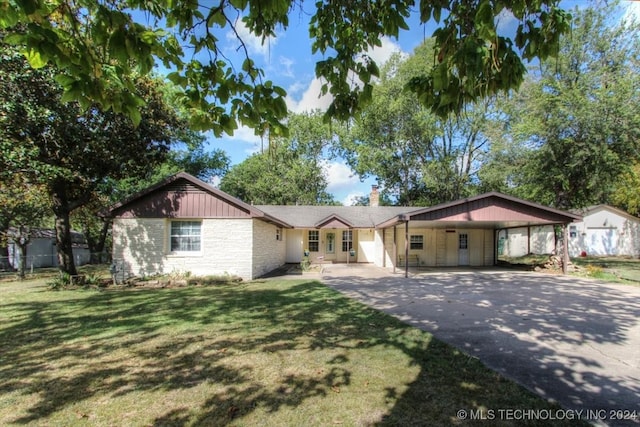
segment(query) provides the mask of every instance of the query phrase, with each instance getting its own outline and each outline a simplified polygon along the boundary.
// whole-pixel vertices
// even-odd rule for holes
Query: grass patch
[[[640,260],[636,258],[624,257],[581,257],[572,259],[573,263],[583,268],[585,276],[596,278],[607,281],[619,283],[632,284],[640,287]]]
[[[160,289],[82,290],[47,291],[44,280],[0,283],[0,306],[0,425],[185,426],[198,425],[271,426],[294,425],[486,425],[486,421],[458,421],[457,410],[518,409],[558,409],[485,367],[479,361],[394,318],[349,299],[315,281],[279,280],[215,286]],[[520,425],[524,423],[493,420],[491,425]]]

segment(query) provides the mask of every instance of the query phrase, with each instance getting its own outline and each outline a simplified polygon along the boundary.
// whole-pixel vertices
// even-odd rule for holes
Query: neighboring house
[[[576,214],[565,212],[497,193],[491,193],[427,208],[370,206],[251,206],[186,173],[178,173],[110,208],[107,215],[113,218],[113,259],[122,271],[123,277],[184,272],[200,275],[229,274],[252,280],[286,263],[299,263],[307,251],[312,262],[348,262],[369,263],[388,268],[415,266],[436,267],[467,265],[472,266],[493,266],[497,259],[497,232],[507,228],[545,226],[557,224],[564,226],[581,218]],[[377,187],[373,187],[371,200],[375,206],[378,198]]]
[[[613,207],[606,205],[596,205],[575,212],[583,217],[582,221],[572,224],[569,228],[569,252],[571,256],[576,257],[584,253],[589,256],[596,256],[611,255],[636,257],[640,255],[640,219]]]
[[[32,229],[32,236],[26,250],[25,259],[25,269],[49,267],[57,267],[58,263],[55,232],[53,229],[39,229]],[[90,252],[85,238],[83,234],[76,231],[71,231],[73,256],[76,266],[87,264],[90,260]],[[14,268],[18,268],[19,264],[18,262],[19,252],[17,245],[9,240],[8,247],[10,265]],[[14,232],[10,227],[9,236]]]

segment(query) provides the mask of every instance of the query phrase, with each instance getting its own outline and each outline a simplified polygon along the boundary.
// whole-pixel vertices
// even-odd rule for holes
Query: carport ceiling
[[[523,227],[534,226],[547,225],[562,224],[549,222],[545,223],[539,222],[507,221],[426,221],[409,221],[409,229],[427,228],[425,229],[499,229]],[[399,227],[404,228],[404,223],[396,225]]]

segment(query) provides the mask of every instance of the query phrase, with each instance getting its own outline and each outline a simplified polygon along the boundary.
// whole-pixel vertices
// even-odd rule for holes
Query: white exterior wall
[[[373,229],[360,229],[358,230],[354,230],[354,240],[357,240],[357,246],[353,245],[357,252],[356,254],[357,262],[366,263],[374,262],[376,257],[376,249],[375,234]]]
[[[374,254],[373,263],[377,266],[382,267],[386,266],[385,261],[386,256],[386,252],[384,242],[384,230],[376,229],[374,232],[374,242],[375,250]]]
[[[419,261],[419,265],[424,267],[455,266],[459,265],[459,233],[466,233],[468,237],[468,265],[473,266],[491,266],[494,262],[494,235],[492,229],[457,229],[453,232],[448,232],[444,229],[416,228],[409,228],[409,235],[423,235],[423,250],[409,249],[409,256],[416,255]],[[384,266],[391,268],[395,264],[393,248],[393,228],[384,230],[385,236],[384,257],[385,262]],[[405,231],[403,227],[397,229],[397,255],[404,256],[405,251]],[[381,265],[381,257],[376,261],[376,265]]]
[[[615,211],[604,208],[593,212],[585,216],[581,222],[572,223],[571,227],[575,227],[575,235],[570,232],[574,229],[570,227],[569,247],[570,256],[577,257],[583,251],[590,255],[607,255],[640,256],[640,219],[636,219],[630,216],[621,215]]]
[[[200,252],[177,254],[169,254],[169,233],[171,220],[167,219],[129,218],[116,218],[113,224],[113,257],[115,262],[122,262],[124,266],[124,277],[139,276],[177,272],[189,272],[194,275],[207,275],[230,274],[239,276],[246,280],[252,279],[253,269],[252,251],[253,247],[253,219],[202,219],[202,246]]]
[[[394,228],[388,228],[383,231],[385,236],[384,253],[384,266],[390,268],[397,264],[394,258]],[[399,244],[397,250],[400,250]],[[400,234],[398,231],[398,235]]]
[[[252,277],[255,278],[263,275],[285,264],[286,258],[286,243],[284,229],[280,231],[281,240],[276,240],[277,232],[278,227],[260,220],[253,219],[253,250]]]
[[[543,226],[531,226],[528,232],[527,227],[523,227],[500,230],[499,238],[504,238],[503,255],[511,257],[518,257],[528,255],[529,252],[535,254],[550,254],[554,252],[555,248],[554,226],[549,225]]]
[[[58,267],[57,249],[54,238],[32,238],[26,248],[26,252],[25,269],[35,268],[54,267]],[[73,245],[72,252],[76,267],[90,263],[90,250],[85,247],[80,247]],[[7,246],[9,255],[9,264],[16,268],[19,266],[19,248],[15,243],[9,242]]]

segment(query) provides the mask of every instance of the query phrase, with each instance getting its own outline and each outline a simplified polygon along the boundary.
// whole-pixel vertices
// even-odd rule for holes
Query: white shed
[[[583,216],[583,220],[569,225],[569,252],[572,257],[580,256],[583,252],[590,256],[640,256],[640,218],[635,217],[623,211],[607,205],[595,205],[576,212]]]

